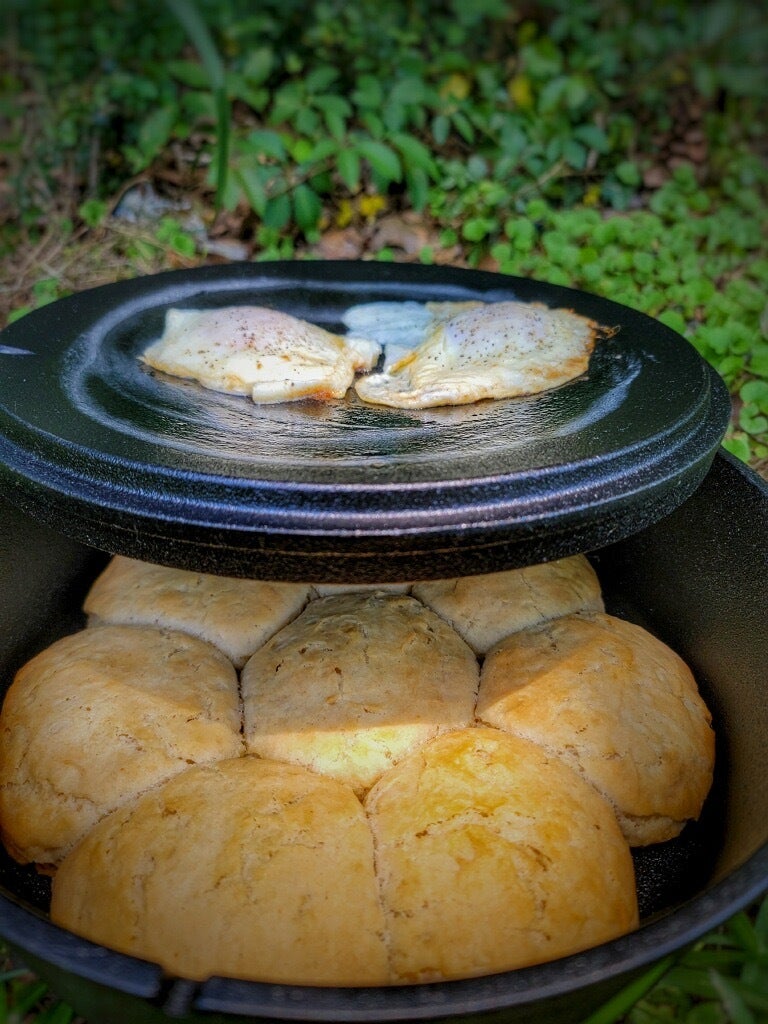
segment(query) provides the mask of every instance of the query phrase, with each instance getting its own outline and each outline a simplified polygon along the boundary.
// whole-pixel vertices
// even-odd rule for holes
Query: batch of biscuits
[[[365,986],[414,984],[486,975],[552,960],[626,934],[639,924],[631,848],[670,840],[699,815],[712,781],[715,747],[711,718],[688,665],[646,629],[605,612],[599,578],[585,555],[487,575],[395,585],[316,585],[228,578],[150,564],[118,555],[108,562],[85,598],[82,627],[36,655],[17,672],[0,712],[0,836],[10,856],[52,876],[51,918],[63,928],[192,980],[218,976],[298,985]]]

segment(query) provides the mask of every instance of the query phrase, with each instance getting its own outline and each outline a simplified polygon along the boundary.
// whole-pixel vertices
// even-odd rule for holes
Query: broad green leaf
[[[314,151],[314,144],[310,138],[303,137],[294,139],[290,145],[290,155],[297,164],[303,164],[308,162],[312,159],[312,155]]]
[[[167,143],[172,133],[178,112],[177,104],[169,104],[160,107],[151,112],[141,124],[138,135],[139,150],[144,164],[140,167],[135,168],[139,171],[148,165]]]
[[[372,75],[365,75],[359,76],[355,87],[350,96],[352,102],[361,107],[377,109],[381,106],[384,100],[384,95],[382,86],[378,78]]]
[[[293,204],[295,219],[300,229],[305,233],[317,227],[322,211],[322,203],[316,193],[306,184],[299,184],[293,192]]]
[[[396,133],[390,138],[401,154],[406,168],[418,168],[433,178],[437,173],[436,165],[433,157],[429,150],[421,141],[414,137],[403,133]]]
[[[751,457],[751,450],[749,441],[743,433],[739,433],[725,438],[722,443],[724,448],[731,454],[743,462],[748,463]]]
[[[625,160],[619,163],[615,170],[616,176],[621,183],[631,188],[637,187],[641,182],[641,175],[638,167],[634,162]]]
[[[208,73],[199,62],[188,60],[170,60],[166,65],[169,72],[173,77],[184,85],[194,88],[210,88],[211,84]]]
[[[269,116],[270,122],[275,125],[284,122],[290,122],[299,111],[304,108],[306,101],[303,91],[293,82],[288,81],[274,93],[272,109]]]
[[[324,110],[323,115],[326,126],[332,137],[337,143],[342,141],[346,134],[347,125],[345,119],[336,112],[332,110]]]
[[[584,104],[589,97],[589,90],[585,81],[580,77],[574,75],[567,78],[567,86],[564,93],[566,103],[569,110],[575,111]]]
[[[481,156],[477,154],[472,154],[469,158],[466,166],[467,172],[472,180],[478,182],[482,181],[488,176],[489,170],[487,161]]]
[[[324,162],[330,157],[335,156],[338,151],[338,145],[337,141],[331,138],[320,138],[314,145],[306,161],[311,164]]]
[[[605,131],[596,124],[583,124],[575,127],[573,134],[575,138],[597,152],[603,154],[608,152],[610,147],[608,137]]]
[[[306,75],[305,84],[307,92],[311,94],[322,93],[338,78],[338,69],[329,65],[320,65],[312,70]]]
[[[380,116],[372,111],[365,111],[360,118],[362,124],[374,139],[379,140],[385,137],[386,133],[384,124]]]
[[[252,210],[263,218],[266,209],[267,197],[264,168],[241,163],[236,169],[234,177],[237,179]]]
[[[275,131],[267,129],[256,129],[248,134],[241,145],[245,146],[249,152],[254,152],[268,156],[280,161],[286,158],[286,149],[281,135]]]
[[[734,19],[740,17],[732,3],[721,0],[702,5],[699,24],[701,36],[705,44],[710,45],[718,42],[727,41],[727,37],[734,25]]]
[[[741,398],[745,403],[752,404],[762,412],[768,414],[768,381],[762,380],[751,380],[744,384],[741,388],[739,393]],[[757,942],[756,937],[752,941]]]
[[[412,166],[405,171],[405,178],[409,197],[412,205],[415,210],[420,211],[426,207],[429,196],[429,181],[428,176],[425,170],[418,166]]]
[[[360,157],[357,151],[348,145],[337,153],[337,170],[342,180],[350,192],[354,193],[358,190],[360,183],[360,174],[361,168]]]
[[[274,53],[270,47],[257,47],[249,52],[242,66],[242,75],[250,85],[260,85],[265,82],[272,70],[274,62]]]
[[[198,91],[187,90],[180,96],[180,123],[176,126],[175,130],[180,138],[188,137],[190,130],[181,123],[181,118],[185,117],[195,123],[206,121],[216,123],[218,112],[216,97],[210,90]]]
[[[657,315],[660,322],[680,334],[685,334],[686,328],[685,320],[676,309],[665,309]]]
[[[396,153],[386,144],[373,140],[362,139],[356,143],[357,151],[383,179],[389,182],[401,181],[402,176],[402,169],[400,160]]]
[[[739,417],[739,427],[748,433],[754,435],[758,435],[768,430],[768,418],[764,415],[757,414],[754,407],[746,406],[741,409]]]
[[[475,142],[475,131],[471,123],[465,114],[460,111],[456,111],[451,118],[454,127],[466,142],[471,143]]]
[[[266,227],[271,228],[277,231],[281,231],[285,229],[289,223],[291,218],[291,201],[287,194],[283,194],[272,198],[267,201],[263,217],[263,222]]]
[[[295,115],[293,122],[293,127],[302,134],[308,136],[314,136],[320,131],[320,117],[317,111],[308,106],[302,106]]]
[[[582,170],[586,166],[587,156],[587,151],[583,144],[572,138],[566,140],[563,150],[563,155],[565,159],[571,167],[577,170]]]
[[[550,114],[558,108],[565,98],[568,87],[568,79],[564,77],[557,77],[547,82],[541,90],[539,95],[538,106],[540,113],[545,114]]]
[[[384,105],[382,109],[382,118],[389,133],[401,132],[406,125],[407,117],[407,109],[405,105],[390,98]]]
[[[433,137],[438,146],[444,145],[450,132],[450,120],[445,114],[439,114],[432,119],[431,128]]]
[[[485,238],[498,226],[495,221],[489,218],[481,217],[475,217],[467,220],[462,227],[462,235],[467,241],[476,242],[482,241]]]

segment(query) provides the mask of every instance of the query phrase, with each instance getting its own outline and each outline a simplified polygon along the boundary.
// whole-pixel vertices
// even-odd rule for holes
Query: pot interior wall
[[[701,821],[688,827],[678,841],[636,852],[641,913],[647,922],[689,902],[740,867],[768,842],[767,785],[764,753],[768,742],[768,630],[768,487],[721,453],[698,492],[667,519],[633,537],[600,549],[591,556],[602,582],[608,610],[643,624],[671,645],[688,661],[714,714],[718,743],[717,779]],[[79,610],[86,590],[108,556],[59,535],[2,503],[0,509],[0,695],[8,687],[17,668],[37,651],[84,624]],[[13,863],[4,853],[0,857],[0,896],[44,914],[49,896],[49,880]]]

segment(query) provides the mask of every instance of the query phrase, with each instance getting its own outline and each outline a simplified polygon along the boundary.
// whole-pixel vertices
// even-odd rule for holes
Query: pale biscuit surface
[[[364,801],[377,846],[377,867],[389,932],[392,978],[402,983],[429,982],[505,971],[559,957],[613,938],[635,928],[638,919],[632,859],[609,805],[579,776],[533,743],[479,726],[442,735],[402,761],[375,785]]]
[[[182,630],[214,644],[239,668],[255,650],[302,609],[308,600],[310,589],[307,585],[222,577],[153,564],[117,555],[109,563],[90,589],[83,606],[91,625],[112,624],[149,625]]]
[[[79,934],[123,952],[154,960],[173,974],[200,980],[214,974],[279,983],[318,985],[372,985],[388,981],[382,914],[375,882],[372,837],[360,803],[347,787],[294,766],[247,757],[190,769],[102,820],[64,862],[53,881],[52,920]]]
[[[600,585],[594,570],[586,557],[580,555],[518,569],[453,579],[422,582],[413,585],[412,594],[446,619],[477,653],[482,655],[505,636],[538,623],[581,610],[600,611],[604,609]]]
[[[612,802],[627,837],[635,845],[644,845],[675,837],[689,819],[698,817],[711,784],[714,764],[714,737],[710,716],[687,665],[669,647],[637,625],[605,614],[568,616],[510,636],[491,650],[484,661],[476,713],[480,721],[532,740],[576,769]]]
[[[54,864],[104,815],[136,794],[197,762],[210,762],[242,753],[237,675],[231,663],[214,647],[184,633],[129,626],[106,626],[66,636],[32,659],[18,673],[7,694],[0,717],[0,819],[3,842],[17,860]]]
[[[472,723],[478,680],[478,664],[471,650],[444,621],[411,597],[378,593],[355,593],[318,599],[251,658],[242,673],[246,749],[263,756],[297,763],[344,781],[361,794],[402,756],[438,733]]]

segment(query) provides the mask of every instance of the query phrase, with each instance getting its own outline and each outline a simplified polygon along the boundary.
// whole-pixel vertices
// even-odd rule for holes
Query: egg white
[[[162,336],[145,350],[140,358],[149,366],[170,375],[195,380],[207,388],[222,392],[249,395],[255,403],[278,403],[308,398],[327,399],[342,398],[351,386],[357,372],[371,369],[379,358],[380,348],[376,342],[365,338],[345,338],[284,312],[257,306],[233,306],[204,310],[168,309]]]
[[[348,330],[346,339],[355,343],[365,339],[378,344],[384,351],[383,372],[389,372],[392,366],[422,343],[437,323],[446,321],[466,309],[482,305],[479,301],[454,302],[380,301],[352,306],[344,313],[342,321]]]

